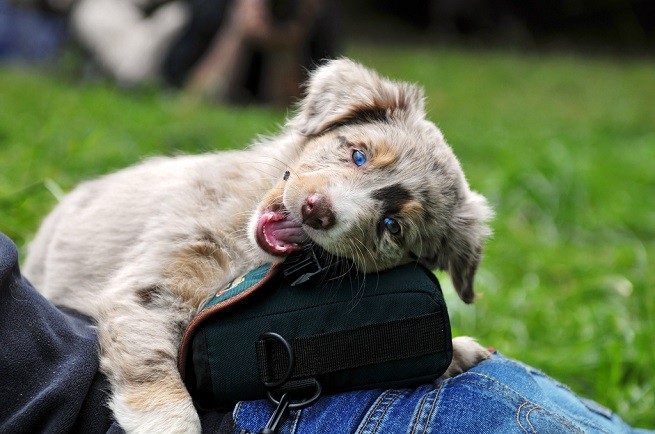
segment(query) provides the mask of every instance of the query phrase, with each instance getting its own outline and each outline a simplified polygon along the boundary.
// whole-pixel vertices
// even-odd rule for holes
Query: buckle
[[[283,337],[277,333],[267,332],[259,336],[260,342],[270,339],[276,340],[281,343],[287,352],[288,362],[288,367],[283,377],[276,381],[263,383],[267,389],[267,395],[270,402],[276,406],[265,427],[261,430],[256,434],[277,434],[279,429],[291,410],[298,410],[311,405],[318,400],[322,393],[322,388],[320,383],[313,377],[300,380],[291,380],[295,363],[295,358],[293,349],[290,343]],[[313,388],[314,392],[309,398],[306,393],[300,393],[306,391],[309,387]],[[281,392],[281,396],[278,400],[274,396],[274,392]],[[298,396],[299,400],[292,401],[294,396]],[[240,434],[252,434],[242,430]]]
[[[345,259],[336,257],[327,252],[313,243],[306,246],[301,250],[293,253],[287,257],[283,264],[283,274],[285,279],[291,281],[290,286],[296,286],[304,284],[316,278],[324,275],[329,271],[339,266],[346,270],[351,268],[346,266],[349,262]]]

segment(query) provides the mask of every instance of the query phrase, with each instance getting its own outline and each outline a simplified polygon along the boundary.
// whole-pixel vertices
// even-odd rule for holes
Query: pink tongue
[[[281,213],[271,211],[263,213],[258,222],[257,228],[256,239],[260,247],[267,252],[274,255],[286,255],[296,250],[300,249],[300,245],[308,239],[300,224],[292,220],[288,215]]]

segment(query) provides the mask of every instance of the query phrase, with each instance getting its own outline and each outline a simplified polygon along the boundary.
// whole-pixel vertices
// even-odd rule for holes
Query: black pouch
[[[239,400],[263,399],[271,391],[309,380],[325,393],[380,387],[409,387],[434,380],[444,373],[452,359],[451,329],[445,302],[438,281],[432,272],[416,264],[405,265],[395,269],[373,274],[344,273],[339,267],[325,267],[317,263],[316,255],[290,259],[280,265],[265,265],[250,272],[219,291],[203,308],[187,328],[180,350],[179,371],[197,406],[204,409],[227,409]]]

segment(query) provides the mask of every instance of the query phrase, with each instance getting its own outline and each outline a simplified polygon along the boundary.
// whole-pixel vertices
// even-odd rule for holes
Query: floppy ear
[[[407,83],[397,83],[381,77],[374,72],[348,59],[338,59],[329,61],[315,70],[311,75],[306,85],[306,97],[300,102],[298,114],[287,122],[290,127],[307,136],[317,135],[338,125],[388,119],[393,116],[412,112],[424,117],[423,92],[421,88]]]
[[[493,214],[484,197],[474,192],[468,192],[468,196],[459,206],[449,224],[449,230],[437,253],[427,257],[420,258],[419,262],[429,268],[437,268],[447,271],[460,298],[466,303],[473,303],[475,295],[473,285],[474,276],[482,257],[482,246],[484,239],[491,234],[491,229],[486,224]]]

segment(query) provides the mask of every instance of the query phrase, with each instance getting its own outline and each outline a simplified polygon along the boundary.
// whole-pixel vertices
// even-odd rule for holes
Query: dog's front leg
[[[198,415],[177,370],[177,351],[182,331],[193,313],[182,304],[165,306],[154,303],[149,307],[127,299],[113,302],[106,307],[97,325],[101,349],[101,368],[108,378],[113,392],[109,405],[119,425],[128,433],[199,433],[201,429]]]
[[[101,368],[108,378],[112,388],[111,408],[119,424],[129,433],[199,433],[201,429],[198,415],[177,370],[178,350],[182,334],[198,309],[215,289],[225,283],[229,267],[227,255],[208,230],[205,234],[190,234],[188,242],[178,244],[175,248],[159,250],[153,247],[157,243],[151,242],[145,252],[135,249],[134,260],[129,262],[115,274],[100,303],[101,310],[97,318],[101,353]],[[164,235],[152,238],[165,239]]]
[[[449,378],[467,371],[487,359],[490,355],[489,351],[483,347],[472,338],[464,336],[454,338],[452,342],[453,346],[453,357],[451,362],[445,373],[440,377],[443,379]]]

